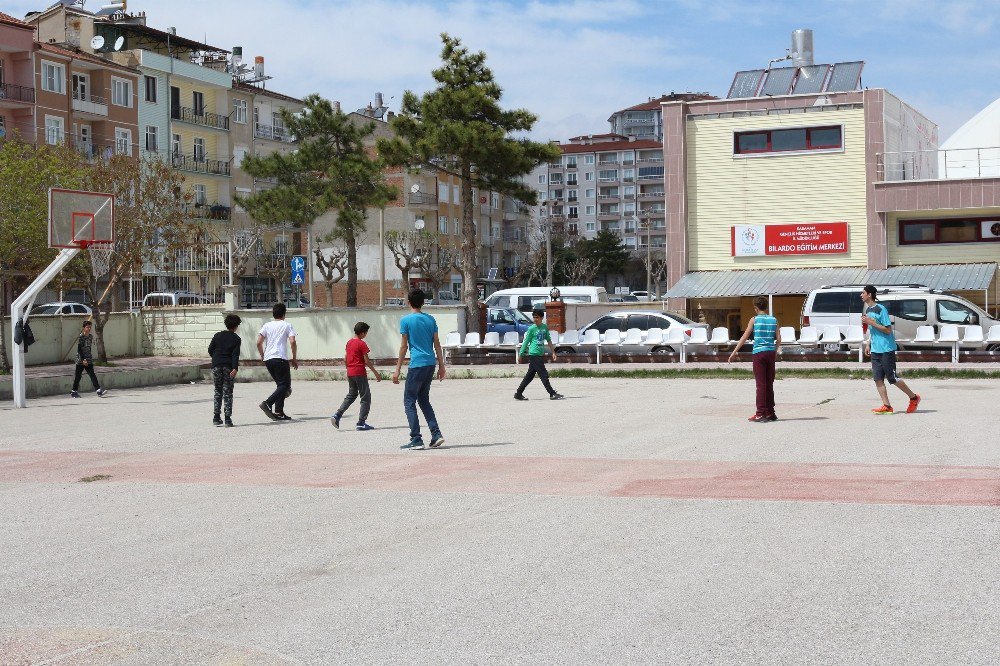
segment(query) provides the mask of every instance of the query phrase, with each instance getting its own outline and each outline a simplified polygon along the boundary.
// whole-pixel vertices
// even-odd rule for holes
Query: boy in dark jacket
[[[216,333],[209,346],[208,351],[212,358],[212,372],[214,383],[214,402],[213,425],[222,427],[223,423],[220,413],[224,402],[225,428],[234,426],[232,419],[234,381],[238,371],[238,366],[241,344],[241,339],[235,332],[242,320],[238,315],[230,314],[225,317],[224,324],[227,330]]]
[[[93,346],[92,321],[85,321],[82,326],[82,331],[78,339],[74,381],[71,396],[75,398],[80,398],[79,387],[81,381],[82,373],[86,371],[98,396],[103,396],[107,391],[101,387],[93,367],[93,361],[92,350]]]

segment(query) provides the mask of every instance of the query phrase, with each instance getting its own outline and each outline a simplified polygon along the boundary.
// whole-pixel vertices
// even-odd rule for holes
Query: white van
[[[487,308],[514,308],[526,313],[530,313],[536,305],[540,305],[549,300],[550,288],[546,287],[524,287],[496,291],[485,300]],[[573,286],[558,286],[561,300],[570,303],[608,303],[608,296],[604,287]]]
[[[200,295],[189,292],[157,292],[147,294],[143,300],[142,307],[172,307],[210,304],[210,300]]]
[[[981,326],[985,332],[1000,321],[992,318],[978,306],[956,295],[922,285],[875,285],[878,290],[877,300],[886,307],[893,322],[894,332],[903,350],[908,347],[905,341],[914,339],[918,326],[932,326],[937,335],[942,325],[951,324],[958,325],[963,332],[966,326]],[[859,325],[863,306],[860,295],[864,285],[832,285],[811,291],[803,306],[801,326],[814,326],[821,329],[826,326],[838,326],[843,334],[849,325]]]

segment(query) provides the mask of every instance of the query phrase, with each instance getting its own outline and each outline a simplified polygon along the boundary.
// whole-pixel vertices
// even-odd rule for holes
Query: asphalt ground
[[[512,400],[516,379],[472,379],[436,381],[430,394],[447,441],[440,450],[408,451],[401,386],[373,382],[372,432],[354,432],[355,404],[336,431],[328,418],[347,390],[344,382],[297,382],[285,408],[295,420],[271,423],[256,406],[270,391],[264,383],[236,384],[235,429],[212,427],[210,384],[112,391],[106,398],[41,397],[22,410],[0,407],[0,554],[0,664],[651,663],[996,663],[1000,632],[1000,381],[993,379],[929,379],[910,382],[924,399],[916,414],[870,415],[878,400],[871,381],[787,378],[776,383],[778,423],[750,424],[754,386],[748,380],[582,378],[552,380],[567,400],[550,402],[536,380],[523,403]],[[906,405],[899,391],[891,394],[898,409]]]

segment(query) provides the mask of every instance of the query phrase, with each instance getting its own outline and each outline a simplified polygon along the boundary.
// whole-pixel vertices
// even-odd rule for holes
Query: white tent
[[[939,175],[943,178],[961,178],[994,177],[1000,176],[1000,98],[985,108],[968,121],[940,146],[939,159]]]

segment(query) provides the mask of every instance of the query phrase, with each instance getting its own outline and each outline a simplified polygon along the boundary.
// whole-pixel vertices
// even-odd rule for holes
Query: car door
[[[971,325],[975,325],[979,323],[979,318],[977,313],[967,306],[958,301],[946,298],[938,298],[936,302],[935,313],[938,324],[936,331],[940,334],[940,326],[952,324],[959,326],[960,338],[964,335],[965,328]]]
[[[893,332],[900,347],[909,348],[918,348],[905,341],[914,339],[918,327],[930,324],[934,325],[933,321],[928,321],[929,306],[927,297],[923,296],[906,297],[894,297],[881,303],[887,308],[893,327]],[[939,328],[935,326],[935,332]]]
[[[647,314],[631,314],[627,316],[624,327],[626,331],[630,329],[639,329],[642,333],[642,337],[644,340],[649,327],[657,325],[651,323],[651,317]],[[645,353],[647,349],[642,345],[628,345],[621,348],[626,353]]]

